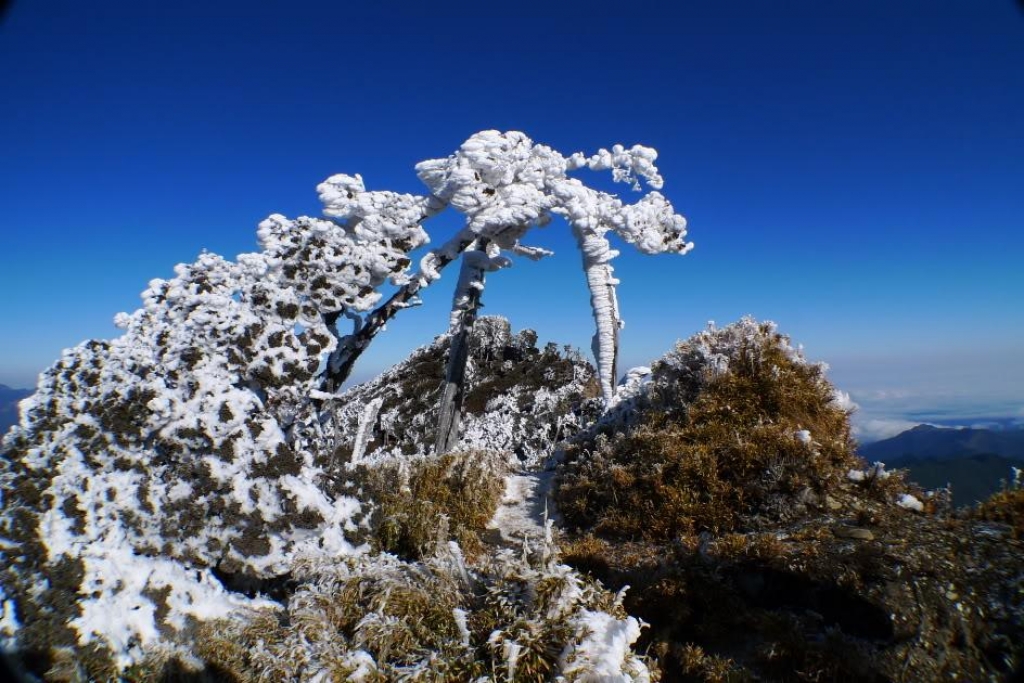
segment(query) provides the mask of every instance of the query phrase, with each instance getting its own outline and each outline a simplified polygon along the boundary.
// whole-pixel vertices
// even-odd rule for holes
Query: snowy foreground
[[[470,353],[461,437],[450,455],[430,453],[448,339],[445,335],[374,380],[323,400],[328,419],[269,434],[233,410],[208,434],[190,432],[202,457],[171,450],[134,413],[141,401],[160,407],[155,396],[123,396],[118,408],[63,396],[28,399],[21,426],[5,439],[0,585],[0,629],[4,650],[30,663],[36,674],[52,680],[157,680],[172,673],[244,680],[627,681],[783,673],[804,668],[825,680],[854,680],[871,672],[912,671],[917,680],[991,680],[1015,665],[1024,612],[1013,592],[1024,574],[1024,548],[1002,526],[937,517],[943,497],[908,485],[901,475],[856,459],[849,438],[850,401],[769,324],[748,320],[697,334],[648,367],[626,373],[608,410],[596,371],[572,349],[539,348],[531,331],[513,333],[506,319],[478,319]],[[994,664],[969,643],[936,650],[932,644],[956,638],[960,624],[1001,658]],[[239,424],[254,438],[284,444],[272,457],[240,447]],[[63,365],[53,373],[77,382],[117,370]],[[672,634],[681,622],[688,637],[726,643],[735,661]]]
[[[152,672],[173,658],[198,669],[211,659],[209,640],[218,629],[243,644],[268,613],[280,613],[291,626],[274,638],[256,638],[246,656],[249,674],[257,674],[301,638],[310,648],[286,673],[290,677],[316,681],[342,672],[356,680],[437,671],[440,657],[471,672],[482,651],[511,678],[531,665],[530,641],[544,635],[545,664],[572,680],[649,680],[647,666],[629,649],[641,633],[641,622],[623,613],[620,601],[558,561],[547,509],[554,472],[548,466],[559,442],[578,432],[600,410],[594,370],[578,356],[535,348],[531,335],[512,335],[506,320],[487,318],[480,320],[471,368],[471,393],[459,451],[497,453],[496,476],[504,493],[481,536],[486,544],[468,564],[458,546],[443,540],[415,563],[376,553],[372,536],[380,505],[353,481],[384,466],[422,461],[431,441],[430,397],[409,383],[441,372],[445,338],[373,381],[334,399],[333,419],[320,427],[319,442],[335,444],[327,453],[287,444],[279,430],[257,428],[246,408],[235,402],[210,411],[197,404],[192,422],[163,427],[170,431],[205,424],[194,438],[232,447],[195,460],[160,452],[159,437],[144,436],[131,414],[111,416],[109,407],[71,396],[42,404],[44,393],[25,401],[23,423],[4,442],[11,456],[4,474],[4,570],[0,596],[4,649],[19,655],[54,645],[62,655],[50,655],[53,676],[66,666],[98,675],[95,670]],[[421,570],[426,566],[449,591],[451,606],[439,631],[452,633],[394,661],[381,661],[383,646],[408,615],[389,615],[387,604],[367,604],[347,635],[308,632],[302,623],[333,618],[318,611],[318,601],[337,598],[351,584],[379,583],[386,595],[395,576],[404,585]],[[119,410],[168,414],[159,395],[121,396]],[[505,595],[499,586],[512,581],[554,586],[541,597]],[[234,425],[242,425],[248,439],[276,440],[277,461],[259,461],[266,448],[244,448]],[[473,614],[490,609],[494,628],[482,635]],[[93,371],[69,359],[53,373]],[[108,663],[84,662],[75,654],[89,648]],[[297,590],[281,593],[277,576],[300,582]],[[96,367],[101,378],[115,379],[118,368]],[[487,388],[501,372],[516,379]]]

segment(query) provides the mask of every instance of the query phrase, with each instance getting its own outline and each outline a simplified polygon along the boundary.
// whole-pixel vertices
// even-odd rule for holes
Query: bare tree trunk
[[[335,393],[349,377],[356,362],[373,339],[399,311],[410,306],[420,290],[429,283],[430,279],[421,272],[415,276],[395,293],[383,304],[367,315],[358,329],[351,334],[339,338],[338,347],[331,355],[324,373],[320,389],[329,393]],[[433,267],[435,271],[440,271],[459,256],[475,240],[475,236],[465,229],[443,246],[433,252],[434,258]],[[329,326],[334,326],[341,315],[341,311],[327,321]]]
[[[480,307],[486,264],[489,260],[485,252],[487,241],[483,241],[475,251],[465,253],[453,305],[450,345],[445,381],[439,405],[438,427],[435,442],[435,454],[447,453],[458,440],[465,389],[465,377],[469,354],[470,335]]]

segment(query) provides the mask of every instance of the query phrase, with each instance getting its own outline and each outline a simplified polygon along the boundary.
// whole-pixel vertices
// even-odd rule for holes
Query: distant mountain
[[[999,489],[1002,481],[1011,477],[1011,467],[1024,468],[1024,429],[998,429],[950,428],[920,425],[891,438],[863,446],[858,451],[867,461],[883,461],[891,468],[909,469],[910,479],[927,488],[933,489],[952,484],[954,505],[971,505],[988,497]]]
[[[0,435],[6,432],[10,426],[17,423],[18,419],[18,402],[24,398],[32,394],[32,390],[24,389],[16,389],[0,384]]]
[[[886,464],[891,468],[907,469],[911,480],[928,489],[940,488],[952,484],[953,502],[956,506],[972,505],[989,497],[1001,488],[1003,481],[1012,478],[1012,467],[1024,469],[1024,458],[1010,458],[989,454],[977,454],[941,460],[898,459]]]
[[[941,460],[971,455],[991,454],[1009,458],[1024,458],[1024,428],[1000,430],[965,428],[942,428],[922,424],[888,439],[861,446],[858,452],[869,461],[880,460],[887,463],[895,459]]]

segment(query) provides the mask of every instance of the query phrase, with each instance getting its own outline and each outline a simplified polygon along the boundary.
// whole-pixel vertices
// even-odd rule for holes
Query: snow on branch
[[[610,263],[615,254],[608,245],[606,233],[610,231],[645,254],[670,253],[685,254],[694,246],[686,240],[686,222],[659,191],[647,192],[636,203],[625,203],[618,196],[590,188],[569,173],[578,170],[611,171],[613,179],[640,190],[642,180],[655,191],[665,183],[655,163],[658,153],[650,147],[614,145],[589,156],[579,152],[566,157],[548,146],[537,144],[523,133],[489,130],[473,135],[448,157],[423,161],[415,166],[417,175],[430,191],[428,197],[366,191],[360,175],[334,175],[318,187],[325,214],[337,222],[343,235],[360,241],[355,251],[349,242],[315,240],[305,248],[289,243],[291,251],[305,249],[318,263],[339,260],[347,265],[335,265],[339,282],[318,280],[328,294],[320,297],[318,305],[338,304],[366,311],[381,299],[376,288],[387,279],[401,288],[390,299],[369,313],[358,333],[341,338],[329,370],[333,386],[340,386],[362,351],[393,315],[441,276],[442,269],[456,259],[477,239],[485,240],[499,250],[534,260],[550,254],[547,250],[522,245],[523,239],[531,229],[548,225],[556,215],[568,220],[584,256],[584,269],[590,288],[597,332],[594,346],[607,400],[612,401],[618,330],[622,325],[615,302],[615,281]],[[466,216],[465,226],[445,244],[421,257],[417,274],[407,274],[407,252],[425,243],[419,224],[436,213],[448,207]],[[331,231],[311,219],[301,219],[301,230]],[[306,287],[303,296],[317,297]],[[328,251],[323,257],[313,252],[317,249]],[[305,272],[296,277],[310,282]],[[464,294],[464,282],[456,290]]]
[[[520,246],[520,240],[531,228],[547,225],[554,215],[568,220],[582,253],[597,330],[594,347],[607,402],[613,401],[618,330],[622,325],[615,300],[615,281],[610,263],[615,254],[605,236],[610,230],[645,254],[670,253],[685,254],[694,246],[686,240],[686,221],[658,191],[651,191],[631,205],[611,194],[588,187],[568,173],[576,170],[611,171],[614,181],[630,183],[634,190],[641,190],[640,179],[655,190],[662,188],[665,183],[656,165],[657,151],[638,144],[628,149],[620,144],[588,156],[579,152],[566,157],[544,145],[535,144],[524,133],[491,131],[476,133],[448,158],[423,161],[415,169],[436,200],[466,215],[466,231],[491,241],[504,250],[532,257],[534,253]],[[421,268],[434,280],[437,273],[426,258]]]

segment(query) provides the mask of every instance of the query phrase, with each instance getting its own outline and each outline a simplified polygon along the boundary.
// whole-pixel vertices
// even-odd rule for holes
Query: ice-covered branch
[[[429,253],[421,262],[421,270],[413,276],[381,305],[365,316],[362,325],[357,332],[340,340],[336,351],[332,354],[323,377],[321,388],[325,391],[332,392],[338,390],[350,375],[355,363],[373,339],[399,311],[410,306],[421,289],[440,277],[440,272],[476,240],[476,236],[464,229],[441,247]]]
[[[514,254],[527,258],[534,261],[538,261],[543,258],[554,255],[554,252],[544,248],[522,245],[517,242],[510,250]]]
[[[613,181],[630,183],[635,191],[641,190],[638,176],[645,179],[649,186],[655,189],[661,189],[664,183],[663,179],[654,163],[658,155],[655,149],[636,144],[628,150],[622,145],[617,144],[613,146],[611,151],[602,148],[594,155],[587,157],[581,153],[575,153],[567,160],[570,170],[586,167],[594,171],[613,170]]]

